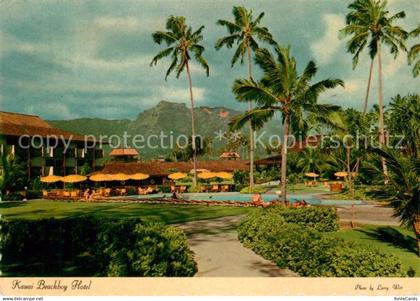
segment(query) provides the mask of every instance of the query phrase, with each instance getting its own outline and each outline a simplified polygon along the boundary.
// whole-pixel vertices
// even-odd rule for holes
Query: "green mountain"
[[[116,135],[123,137],[124,131],[129,137],[128,145],[132,145],[132,138],[137,135],[137,145],[144,145],[148,138],[155,144],[158,144],[161,134],[166,135],[163,139],[165,145],[170,145],[172,136],[173,144],[179,135],[191,136],[191,113],[189,108],[183,103],[176,103],[165,101],[161,101],[154,107],[139,113],[135,120],[124,119],[120,120],[111,120],[96,118],[83,118],[71,120],[56,120],[48,121],[55,127],[86,135],[91,134],[97,137],[106,135],[107,136]],[[242,112],[224,107],[197,107],[195,112],[196,116],[197,134],[207,138],[213,139],[211,156],[218,156],[226,141],[216,139],[216,133],[220,131],[224,132],[228,131],[228,122],[235,116]],[[140,148],[140,152],[143,158],[148,159],[161,155],[166,155],[170,154],[171,150],[165,147],[149,148]],[[280,124],[280,120],[273,120],[267,124],[264,129],[267,133],[264,138],[271,134],[281,135]],[[142,144],[140,136],[144,138],[144,142]]]

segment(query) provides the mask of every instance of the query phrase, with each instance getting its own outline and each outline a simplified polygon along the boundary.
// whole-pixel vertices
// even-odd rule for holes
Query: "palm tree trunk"
[[[379,40],[378,45],[378,73],[379,85],[378,89],[379,95],[378,101],[379,109],[379,142],[381,149],[385,144],[385,135],[384,122],[383,101],[383,95],[382,74],[381,49],[381,44]],[[387,183],[387,179],[388,175],[386,162],[384,158],[382,158],[382,163],[383,171],[385,179],[385,183]]]
[[[286,192],[287,186],[287,182],[286,184],[287,177],[286,173],[287,169],[287,150],[288,152],[287,145],[287,140],[289,132],[289,117],[290,116],[286,115],[284,120],[283,127],[284,131],[283,138],[282,150],[281,155],[281,190],[282,200],[285,201],[287,200],[287,190]]]
[[[364,108],[363,113],[365,115],[367,113],[368,101],[370,90],[371,84],[372,74],[374,63],[374,58],[372,59],[371,60],[369,72],[368,82],[367,87],[364,104]]]
[[[368,102],[371,84],[373,67],[374,65],[374,57],[371,61],[369,71],[368,82],[366,91],[364,104],[363,115],[365,115],[367,114]],[[354,168],[356,175],[359,171],[360,163],[361,160],[359,156],[355,165]]]
[[[252,122],[250,122],[250,143],[249,150],[250,168],[250,172],[249,176],[250,180],[249,184],[251,189],[254,187],[254,130],[252,124]],[[251,50],[249,46],[247,47],[248,59],[248,78],[251,79],[252,77],[252,67],[251,54]],[[253,109],[252,108],[252,104],[250,101],[249,106],[249,110]]]
[[[350,159],[351,151],[349,146],[346,146],[346,156],[347,174],[348,172],[347,179],[348,183],[349,191],[352,195],[354,197],[355,193],[354,195],[353,182],[353,180],[351,172],[351,164]]]
[[[186,64],[186,68],[189,84],[190,97],[191,105],[191,113],[192,133],[192,139],[193,159],[193,173],[194,171],[193,179],[193,183],[194,189],[197,185],[197,153],[196,149],[195,132],[195,116],[194,103],[193,94],[192,83],[191,74],[190,72],[188,60],[187,60]]]

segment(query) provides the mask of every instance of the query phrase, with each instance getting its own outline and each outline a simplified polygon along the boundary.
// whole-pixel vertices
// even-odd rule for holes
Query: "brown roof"
[[[0,112],[0,134],[3,135],[16,136],[20,136],[24,135],[33,136],[38,135],[44,137],[53,136],[57,136],[62,137],[65,139],[71,139],[77,141],[84,141],[84,136],[67,131],[55,128],[45,121],[38,116],[34,115],[23,114],[10,112]]]
[[[133,148],[119,148],[121,149],[116,148],[111,151],[109,155],[112,156],[138,156],[139,154],[137,150]]]
[[[236,152],[223,152],[221,156],[219,157],[222,158],[240,158],[240,155]]]
[[[127,163],[119,162],[110,162],[104,166],[100,173],[109,173],[107,174],[121,173],[132,174],[141,172],[153,176],[166,176],[176,171],[189,173],[193,168],[193,162],[131,162]],[[216,172],[221,171],[232,172],[235,170],[249,170],[246,161],[239,160],[231,161],[222,161],[197,161],[197,169],[205,169]]]

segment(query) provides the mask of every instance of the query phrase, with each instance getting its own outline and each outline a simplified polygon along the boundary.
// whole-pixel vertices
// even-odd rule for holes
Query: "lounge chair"
[[[211,188],[212,192],[219,192],[219,185],[212,185],[212,190]]]
[[[228,192],[229,190],[229,185],[224,185],[221,187],[221,191],[224,192]]]
[[[186,190],[186,186],[180,186],[180,193],[184,193]]]
[[[42,190],[42,197],[44,198],[48,198],[49,197],[48,192],[47,190]]]

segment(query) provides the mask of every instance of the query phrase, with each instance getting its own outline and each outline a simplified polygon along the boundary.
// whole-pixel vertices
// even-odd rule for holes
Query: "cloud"
[[[72,113],[68,107],[65,104],[61,103],[43,103],[42,106],[35,106],[32,104],[26,107],[25,113],[26,112],[32,114],[41,115],[39,116],[45,115],[47,111],[49,116],[53,116],[58,119],[72,119],[80,117],[76,114]]]
[[[404,53],[400,53],[398,57],[394,59],[393,55],[392,55],[388,53],[384,53],[383,56],[383,71],[384,77],[390,77],[397,73],[407,62]]]
[[[312,43],[310,47],[319,64],[323,65],[329,63],[331,59],[337,52],[341,44],[341,42],[338,37],[338,32],[345,24],[344,20],[344,16],[340,14],[326,14],[322,17],[326,28],[322,37],[318,40]]]
[[[157,91],[157,92],[154,96],[155,99],[160,99],[158,100],[164,99],[176,102],[189,103],[190,97],[189,90],[187,86],[185,88],[171,87],[161,86]],[[204,88],[198,87],[194,87],[193,89],[193,93],[195,102],[200,102],[200,101],[204,100],[205,90]]]

